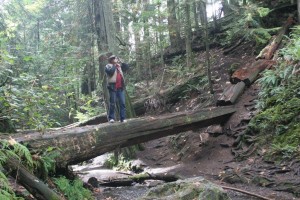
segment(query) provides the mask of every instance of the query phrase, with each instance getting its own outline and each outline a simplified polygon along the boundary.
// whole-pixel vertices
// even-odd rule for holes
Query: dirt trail
[[[255,114],[255,102],[259,89],[258,84],[254,84],[246,89],[235,105],[238,110],[235,114],[231,116],[227,123],[222,128],[221,134],[208,134],[208,128],[199,129],[198,131],[191,131],[178,135],[162,138],[145,143],[145,150],[137,153],[137,158],[143,162],[148,168],[165,168],[172,167],[169,172],[186,178],[196,176],[202,176],[220,185],[226,185],[239,188],[251,192],[273,199],[279,200],[296,199],[292,194],[288,193],[275,191],[264,187],[259,187],[252,184],[228,184],[222,181],[219,175],[227,169],[234,170],[238,170],[246,166],[262,164],[259,158],[252,157],[247,160],[240,162],[235,162],[231,147],[235,139],[232,134],[231,129],[236,129],[241,126],[245,126]],[[212,71],[214,79],[214,88],[218,97],[229,82],[229,70],[232,65],[237,65],[241,66],[249,62],[254,62],[253,50],[246,45],[236,49],[236,52],[243,52],[243,54],[235,53],[225,56],[223,55],[221,50],[213,50],[211,54],[213,55],[213,62]],[[193,102],[200,102],[194,99],[190,99],[180,104],[176,105],[178,111],[182,111],[186,109],[196,108]],[[236,192],[230,191],[229,193],[232,199],[251,199],[250,196],[241,194]],[[200,54],[198,58],[200,62],[204,62],[204,57]],[[193,97],[196,98],[201,98],[201,95]],[[216,130],[220,127],[214,127]]]

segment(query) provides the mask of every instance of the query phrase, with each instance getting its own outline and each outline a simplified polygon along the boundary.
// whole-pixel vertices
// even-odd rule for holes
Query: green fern
[[[10,193],[12,193],[13,190],[12,189],[9,185],[9,183],[7,178],[0,170],[0,187],[1,189],[6,191]]]
[[[231,20],[231,23],[223,27],[223,29],[227,30],[226,35],[225,42],[222,42],[222,45],[232,44],[233,43],[237,40],[241,38],[244,38],[251,41],[255,41],[257,49],[267,44],[271,37],[270,32],[272,32],[275,30],[271,29],[266,29],[262,27],[262,25],[261,18],[269,13],[269,9],[267,8],[253,6],[249,6],[241,10],[241,13],[237,13],[234,20]]]
[[[35,168],[41,171],[41,176],[44,180],[45,179],[47,178],[49,173],[54,172],[55,172],[56,162],[55,163],[55,158],[56,158],[60,155],[59,151],[55,151],[58,149],[51,147],[50,147],[44,151],[42,155],[40,156],[38,161],[34,163],[36,164]]]
[[[8,158],[12,158],[13,157],[17,158],[18,157],[15,152],[11,151],[13,150],[8,150],[9,142],[6,140],[1,140],[0,145],[0,186],[0,199],[3,200],[23,200],[23,198],[17,197],[16,197],[14,192],[12,188],[11,189],[10,184],[5,174],[2,172],[3,166]]]
[[[80,180],[76,179],[73,181],[72,182],[65,178],[65,177],[55,178],[54,181],[55,183],[65,195],[68,199],[77,200],[92,200],[95,198],[92,196],[92,192],[88,190],[83,187],[83,182]]]
[[[25,166],[29,167],[28,168],[28,169],[33,170],[33,162],[31,154],[29,150],[23,145],[19,143],[15,143],[13,146],[14,149],[13,150],[16,154],[17,155],[21,158],[24,158]]]

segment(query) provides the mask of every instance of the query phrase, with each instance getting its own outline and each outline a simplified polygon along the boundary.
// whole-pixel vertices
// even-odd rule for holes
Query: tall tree
[[[143,49],[144,65],[143,69],[146,70],[147,70],[147,78],[148,76],[151,80],[153,77],[152,78],[151,62],[150,64],[151,58],[151,47],[150,43],[151,39],[150,32],[150,24],[149,17],[151,13],[153,6],[151,5],[150,4],[149,0],[143,0],[143,21],[144,37],[143,41],[144,41]]]
[[[297,0],[298,16],[298,24],[300,24],[300,0]]]
[[[191,31],[192,33],[191,24],[191,19],[190,14],[191,2],[193,1],[189,0],[185,0],[184,6],[185,20],[184,24],[185,30],[185,34],[186,52],[186,66],[190,68],[192,64],[192,46],[191,41],[192,43],[192,38]]]
[[[168,27],[170,42],[171,47],[175,48],[176,49],[181,46],[180,43],[180,35],[179,26],[176,15],[176,8],[178,5],[179,4],[175,3],[175,0],[167,0],[168,18]]]
[[[141,28],[142,28],[139,23],[140,21],[140,12],[142,7],[142,3],[141,0],[137,0],[135,4],[133,6],[132,17],[133,21],[134,37],[135,54],[136,62],[136,67],[138,80],[142,80],[142,75],[143,55],[143,50],[141,42]]]
[[[116,31],[114,22],[113,17],[112,9],[110,1],[100,0],[93,0],[94,6],[94,17],[95,29],[97,36],[97,42],[98,52],[100,53],[99,62],[99,77],[100,81],[102,84],[102,92],[103,90],[104,97],[106,104],[106,108],[108,108],[108,102],[109,96],[108,98],[107,84],[105,76],[104,66],[107,64],[107,57],[109,52],[114,52],[115,55],[117,50],[116,45]]]
[[[210,92],[212,94],[214,93],[211,78],[210,60],[209,46],[209,42],[208,27],[208,23],[206,7],[206,1],[204,0],[200,0],[199,8],[200,12],[200,17],[201,21],[204,25],[205,32],[205,36],[204,41],[205,39],[206,53],[206,62],[207,74],[209,86]]]

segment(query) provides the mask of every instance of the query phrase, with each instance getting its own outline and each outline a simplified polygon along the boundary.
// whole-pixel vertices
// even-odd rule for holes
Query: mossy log
[[[24,135],[14,136],[13,138],[17,141],[26,144],[31,151],[37,153],[43,151],[49,147],[56,147],[61,154],[56,158],[57,166],[64,169],[69,164],[73,164],[85,161],[115,149],[133,145],[170,135],[211,125],[223,123],[227,121],[228,117],[236,111],[235,107],[230,106],[228,107],[204,109],[191,112],[174,113],[155,117],[148,117],[132,119],[125,123],[116,123],[112,124],[108,123],[92,126],[80,127],[48,131],[41,133],[38,132]]]
[[[44,182],[40,180],[31,173],[17,160],[15,159],[11,158],[6,161],[5,165],[3,165],[6,170],[17,179],[17,181],[29,191],[36,199],[41,200],[62,200],[66,199],[64,197],[60,196],[48,187]]]

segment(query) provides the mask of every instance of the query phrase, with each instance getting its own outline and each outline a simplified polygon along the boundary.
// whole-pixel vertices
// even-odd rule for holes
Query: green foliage
[[[2,169],[5,164],[6,160],[9,159],[14,158],[20,160],[20,162],[30,170],[33,170],[33,161],[30,153],[26,147],[12,140],[9,141],[5,140],[1,140],[0,143],[0,169]],[[7,178],[5,174],[3,174],[0,170],[0,199],[9,199],[7,200],[14,199],[24,199],[22,198],[16,197],[14,192],[12,188],[11,188]]]
[[[118,153],[110,154],[108,158],[105,161],[104,166],[111,169],[114,168],[117,170],[130,170],[131,164],[130,160],[134,158],[135,157],[135,153],[137,150],[141,150],[141,147],[138,145],[133,145],[133,146],[122,148],[122,152],[120,154]]]
[[[267,70],[263,73],[263,77],[257,80],[261,87],[257,107],[263,111],[251,120],[247,129],[247,133],[252,134],[259,134],[265,137],[262,143],[270,144],[270,146],[267,157],[274,159],[275,156],[280,159],[286,159],[295,158],[295,156],[300,156],[300,151],[299,147],[300,141],[300,84],[299,75],[293,71],[299,67],[296,63],[299,62],[300,58],[297,52],[299,48],[298,46],[300,39],[300,34],[299,27],[294,29],[291,35],[290,44],[285,48],[281,50],[282,62],[275,66],[273,70]]]
[[[293,30],[291,34],[290,35],[291,37],[289,45],[285,48],[280,51],[281,55],[285,58],[290,60],[299,61],[300,59],[300,38],[299,40],[300,32],[300,25],[296,26],[295,26],[291,29]]]
[[[68,199],[77,200],[92,200],[95,198],[92,196],[92,192],[88,190],[83,187],[83,182],[80,180],[76,179],[73,181],[71,181],[65,178],[65,177],[55,178],[54,181],[55,183],[59,188],[65,195]]]
[[[270,9],[269,8],[259,7],[257,8],[257,12],[258,12],[260,17],[264,17],[268,15],[270,11]]]
[[[45,181],[48,176],[48,174],[53,172],[54,174],[56,165],[55,158],[56,158],[61,155],[60,154],[58,150],[57,152],[57,149],[53,147],[49,147],[44,151],[42,153],[34,164],[35,164],[35,169],[39,171],[40,177]]]
[[[117,157],[117,158],[113,155],[112,157],[108,158],[107,162],[105,162],[105,165],[108,164],[109,168],[115,168],[117,170],[129,170],[130,168],[130,159],[125,157],[123,154],[122,154]]]
[[[262,26],[261,19],[264,16],[268,14],[269,10],[268,8],[258,7],[257,7],[253,5],[247,7],[243,10],[241,10],[241,13],[236,13],[236,15],[234,15],[235,20],[231,20],[231,23],[230,23],[224,27],[224,29],[228,29],[226,32],[226,36],[225,40],[222,41],[222,45],[232,44],[233,43],[237,40],[241,38],[245,38],[248,40],[255,41],[257,47],[263,46],[264,45],[270,40],[271,36],[268,29],[264,29]]]
[[[81,105],[80,106],[79,110],[77,110],[75,118],[79,120],[80,121],[84,121],[94,116],[101,114],[105,112],[104,106],[101,107],[100,105],[100,101],[101,99],[95,95],[93,96],[82,96],[81,101],[82,99],[83,104]]]

